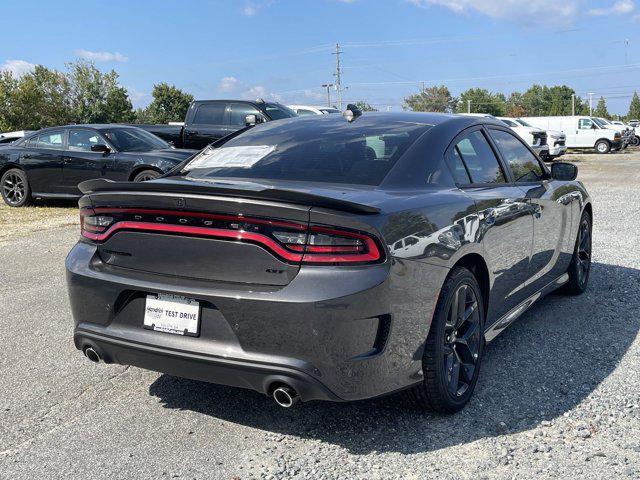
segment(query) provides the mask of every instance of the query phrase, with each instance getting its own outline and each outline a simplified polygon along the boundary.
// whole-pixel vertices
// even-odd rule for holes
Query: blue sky
[[[382,108],[400,109],[403,97],[418,90],[420,81],[430,84],[446,83],[455,95],[468,87],[482,87],[506,93],[527,88],[531,83],[569,84],[582,96],[589,92],[605,96],[611,112],[626,113],[632,90],[640,90],[640,0],[585,0],[301,0],[153,1],[141,0],[79,1],[57,0],[53,3],[24,0],[4,4],[0,21],[0,67],[20,72],[37,63],[62,70],[64,63],[79,57],[92,58],[100,69],[116,69],[138,107],[148,103],[153,83],[165,81],[191,92],[196,98],[255,97],[275,98],[285,102],[322,104],[327,95],[319,85],[333,81],[334,64],[333,45],[338,41],[342,46],[343,80],[345,100],[366,100]]]

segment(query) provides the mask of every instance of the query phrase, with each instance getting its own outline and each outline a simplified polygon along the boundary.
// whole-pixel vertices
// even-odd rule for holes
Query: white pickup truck
[[[594,149],[599,153],[607,153],[612,150],[620,150],[623,146],[622,134],[618,129],[610,128],[606,128],[598,123],[595,118],[588,116],[550,116],[548,117],[521,117],[525,122],[536,127],[548,130],[556,130],[565,134],[566,138],[566,147],[574,149]]]
[[[519,118],[505,117],[497,117],[506,124],[528,143],[534,147],[542,141],[540,132],[545,132],[538,128],[534,127],[523,120]],[[552,160],[566,153],[566,137],[562,132],[553,130],[546,130],[546,144],[548,145],[548,150],[543,150],[539,155],[545,160]]]

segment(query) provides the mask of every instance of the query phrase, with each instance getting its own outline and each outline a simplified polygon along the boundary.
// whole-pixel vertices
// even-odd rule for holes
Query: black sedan
[[[49,128],[34,132],[18,141],[0,148],[0,187],[3,200],[10,206],[17,207],[26,205],[34,198],[78,198],[81,194],[76,185],[88,179],[101,178],[122,181],[142,181],[157,178],[196,152],[192,150],[176,150],[159,138],[137,127],[109,125],[74,125]]]
[[[559,288],[569,294],[581,294],[587,286],[591,257],[592,203],[572,164],[554,163],[549,171],[524,142],[502,123],[491,119],[439,114],[399,113],[361,114],[352,110],[346,114],[294,119],[262,124],[228,139],[217,149],[207,148],[165,178],[139,184],[97,180],[81,183],[81,239],[66,258],[67,280],[75,326],[74,343],[91,361],[132,365],[199,380],[253,389],[271,396],[280,406],[289,407],[299,400],[350,401],[407,389],[421,407],[455,413],[469,401],[477,381],[485,345],[548,293]]]

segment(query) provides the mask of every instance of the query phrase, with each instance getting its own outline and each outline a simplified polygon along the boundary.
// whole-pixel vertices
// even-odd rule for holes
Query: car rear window
[[[371,122],[358,124],[359,120],[349,123],[340,117],[332,121],[294,119],[284,124],[266,123],[252,129],[232,139],[219,148],[208,148],[199,153],[185,168],[189,178],[210,179],[219,177],[320,182],[371,185],[379,185],[405,151],[429,126],[424,124],[405,122],[392,122],[382,125]],[[329,120],[334,116],[325,116]]]

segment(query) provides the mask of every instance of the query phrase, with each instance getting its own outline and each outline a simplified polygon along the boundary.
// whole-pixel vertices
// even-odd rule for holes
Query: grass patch
[[[37,203],[33,206],[17,208],[12,208],[8,206],[0,201],[0,243],[6,242],[12,239],[26,236],[35,232],[59,227],[75,225],[79,225],[78,214],[78,209],[75,202],[57,202]]]

